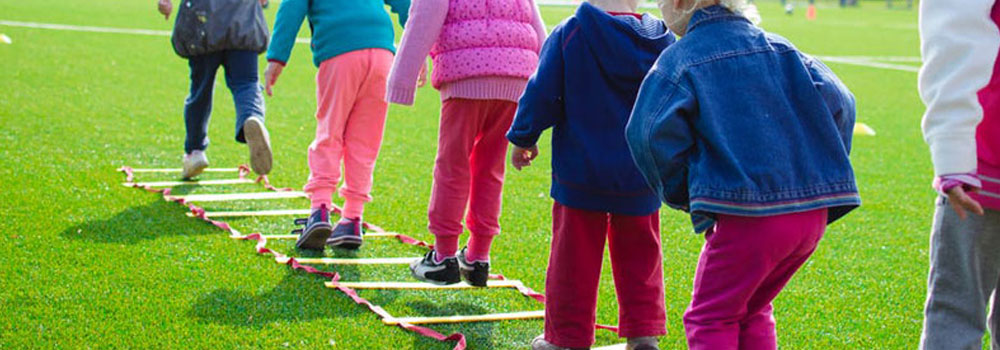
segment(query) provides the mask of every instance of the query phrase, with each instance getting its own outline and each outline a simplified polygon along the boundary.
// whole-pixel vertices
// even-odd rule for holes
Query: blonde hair
[[[761,22],[761,16],[756,6],[747,2],[746,0],[718,0],[719,5],[728,9],[733,12],[746,18],[756,25]],[[713,0],[699,0],[695,3],[701,3]]]
[[[692,14],[697,9],[716,4],[726,8],[736,14],[746,18],[756,25],[761,22],[761,17],[756,6],[747,2],[747,0],[693,0],[693,4],[691,8],[682,12],[686,15]],[[664,5],[671,0],[659,0],[656,2],[660,5]]]

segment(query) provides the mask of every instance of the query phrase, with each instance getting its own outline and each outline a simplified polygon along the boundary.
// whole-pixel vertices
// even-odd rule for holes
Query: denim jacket
[[[855,98],[841,81],[821,62],[800,52],[783,37],[764,32],[743,17],[717,5],[698,10],[690,20],[687,35],[664,51],[644,80],[626,130],[626,135],[634,160],[656,194],[670,207],[690,212],[695,232],[703,232],[714,225],[715,214],[747,216],[768,216],[828,208],[831,223],[861,204],[849,156],[855,116]]]

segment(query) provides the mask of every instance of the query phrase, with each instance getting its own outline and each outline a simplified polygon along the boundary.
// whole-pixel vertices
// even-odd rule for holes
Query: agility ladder
[[[228,217],[306,215],[311,214],[309,209],[208,212],[192,202],[203,202],[295,198],[307,197],[305,193],[271,185],[266,175],[261,175],[254,181],[246,177],[251,172],[248,166],[242,165],[236,168],[207,168],[205,172],[237,173],[239,178],[217,180],[135,182],[135,173],[165,173],[180,172],[182,169],[164,168],[151,168],[143,169],[124,166],[118,169],[126,178],[122,185],[162,194],[164,199],[187,206],[190,211],[187,216],[204,220],[229,233],[232,239],[257,241],[255,249],[258,254],[273,256],[277,263],[330,279],[324,286],[337,290],[377,315],[385,325],[394,326],[440,341],[457,341],[454,350],[466,349],[466,337],[460,332],[446,335],[420,325],[432,324],[534,319],[544,318],[544,310],[478,315],[462,315],[431,317],[396,317],[381,307],[359,296],[356,290],[362,289],[449,290],[478,288],[464,283],[446,285],[412,282],[342,282],[339,273],[322,271],[310,265],[351,265],[408,264],[420,257],[367,258],[309,258],[288,256],[267,247],[268,240],[296,240],[299,235],[265,235],[258,232],[244,235],[225,222],[214,219]],[[266,188],[268,192],[202,194],[175,196],[170,194],[173,186],[190,185],[206,186],[257,183]],[[513,288],[524,296],[544,303],[545,297],[517,280],[510,280],[499,274],[491,274],[486,288]],[[365,221],[362,226],[371,233],[364,234],[368,238],[394,238],[400,243],[432,249],[431,244],[400,233],[390,232]],[[594,325],[598,328],[618,332],[617,326]],[[333,212],[340,215],[342,209],[334,204]],[[621,345],[605,348],[618,349]]]

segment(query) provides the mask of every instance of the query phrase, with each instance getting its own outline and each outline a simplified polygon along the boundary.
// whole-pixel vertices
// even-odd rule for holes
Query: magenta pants
[[[605,241],[608,241],[614,280],[619,306],[619,336],[627,338],[666,335],[665,320],[664,293],[658,212],[643,216],[630,216],[570,208],[556,202],[553,207],[553,235],[546,279],[545,339],[558,346],[572,348],[589,348],[594,342],[596,308]]]
[[[505,163],[508,142],[505,135],[510,126],[517,107],[517,103],[501,100],[479,100],[453,98],[443,101],[440,123],[437,155],[434,168],[432,190],[428,212],[429,230],[435,237],[435,250],[444,257],[454,255],[458,245],[459,236],[464,231],[462,220],[465,216],[465,227],[469,230],[473,241],[478,236],[489,236],[481,241],[489,242],[500,232],[499,217],[501,211],[502,189],[504,181]],[[489,247],[477,247],[480,255],[488,255]]]
[[[344,169],[344,183],[338,191],[345,201],[343,216],[349,218],[358,218],[362,216],[365,203],[370,202],[374,167],[381,146],[388,105],[384,100],[387,78],[393,59],[392,53],[384,49],[363,49],[345,53],[321,62],[316,78],[317,90],[316,132],[315,138],[308,150],[310,176],[303,190],[310,193],[313,208],[325,204],[330,207],[332,194],[341,180],[341,163]]]
[[[827,209],[820,210],[764,217],[749,217],[718,215],[716,226],[706,236],[706,241],[697,266],[691,303],[683,319],[690,350],[777,350],[777,340],[772,302],[795,273],[812,254],[825,231],[827,220]]]

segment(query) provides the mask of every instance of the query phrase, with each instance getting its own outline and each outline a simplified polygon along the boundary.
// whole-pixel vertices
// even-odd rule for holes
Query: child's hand
[[[970,211],[979,215],[984,215],[984,211],[979,202],[971,198],[966,192],[963,186],[955,186],[946,193],[953,210],[958,214],[961,219],[966,219],[967,215],[966,211]]]
[[[272,87],[276,82],[282,71],[285,66],[277,62],[269,62],[264,74],[265,78],[265,89],[268,96],[273,96]]]
[[[172,4],[171,0],[159,0],[158,3],[158,8],[159,12],[165,16],[165,19],[169,19],[169,17],[172,11]]]
[[[425,60],[424,65],[421,66],[421,67],[420,71],[418,75],[417,86],[419,88],[425,86],[427,81],[427,74],[428,66]]]
[[[535,159],[539,152],[536,144],[528,148],[522,148],[515,145],[512,150],[511,158],[511,162],[514,167],[520,171],[523,167],[531,166],[531,161]]]

